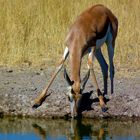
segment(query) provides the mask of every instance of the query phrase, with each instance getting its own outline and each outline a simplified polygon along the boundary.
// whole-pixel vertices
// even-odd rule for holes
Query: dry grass
[[[94,4],[100,3],[105,5],[110,8],[113,12],[118,17],[119,23],[119,31],[117,40],[116,44],[115,57],[115,61],[118,66],[123,64],[123,65],[140,67],[140,25],[139,27],[140,19],[140,0],[92,0],[56,0],[55,1],[51,0],[0,0],[0,57],[0,65],[15,66],[19,66],[25,63],[31,64],[33,66],[51,65],[57,63],[59,59],[62,55],[64,47],[64,42],[65,36],[69,26],[80,13],[85,9],[90,6]]]

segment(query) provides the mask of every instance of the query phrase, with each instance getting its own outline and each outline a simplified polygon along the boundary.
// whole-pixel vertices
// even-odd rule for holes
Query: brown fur
[[[118,22],[117,19],[112,13],[109,9],[102,5],[96,5],[91,7],[85,11],[81,13],[71,27],[66,38],[66,45],[68,46],[70,53],[70,57],[71,75],[71,80],[75,81],[73,87],[75,91],[79,91],[80,85],[80,74],[81,60],[82,56],[87,49],[88,47],[92,47],[95,46],[96,42],[96,40],[101,38],[105,36],[107,29],[109,25],[110,24],[112,28],[112,32],[114,39],[114,41],[117,35]]]
[[[117,35],[118,22],[117,19],[112,13],[109,9],[102,5],[96,5],[89,8],[83,12],[78,16],[76,20],[70,28],[70,29],[67,35],[65,43],[69,50],[70,59],[71,77],[71,81],[75,81],[72,87],[74,94],[75,101],[79,98],[81,82],[80,75],[81,61],[82,57],[85,53],[89,47],[95,48],[97,39],[104,37],[107,31],[109,25],[111,25],[113,38],[113,46],[115,43],[115,39]],[[47,92],[49,88],[56,76],[62,68],[63,65],[66,59],[67,58],[63,58],[60,63],[52,77],[49,83],[43,91],[38,97],[35,101],[35,103],[32,108],[36,108],[38,107],[42,104],[45,99],[47,95]],[[99,89],[94,72],[92,68],[92,60],[89,60],[90,65],[91,72],[92,70],[93,79],[95,82],[97,90],[97,94],[99,97],[99,99],[101,107],[104,107],[105,104],[103,100],[103,97]],[[92,49],[93,53],[94,49]],[[93,57],[89,58],[92,59],[92,58]]]

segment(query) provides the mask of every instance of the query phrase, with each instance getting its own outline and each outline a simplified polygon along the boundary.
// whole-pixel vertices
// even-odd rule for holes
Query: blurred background
[[[27,65],[33,67],[46,67],[56,65],[61,57],[62,57],[63,51],[65,47],[64,43],[65,37],[71,24],[73,23],[75,19],[82,11],[91,6],[98,3],[106,5],[118,18],[119,24],[118,36],[116,41],[115,54],[114,60],[117,67],[123,66],[131,68],[132,67],[140,67],[140,10],[140,0],[77,0],[17,0],[0,0],[0,66],[25,66]],[[107,59],[106,47],[103,47],[103,52]]]

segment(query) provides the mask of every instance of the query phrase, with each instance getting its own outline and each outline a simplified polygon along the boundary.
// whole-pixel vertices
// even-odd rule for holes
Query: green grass
[[[69,27],[73,22],[78,15],[85,9],[95,4],[100,3],[105,5],[112,10],[114,14],[118,17],[119,23],[119,29],[118,36],[116,41],[115,58],[115,62],[117,66],[124,65],[130,67],[134,66],[139,67],[140,65],[140,25],[139,27],[140,19],[140,0],[92,0],[94,1],[88,0],[33,0],[0,0],[0,65],[9,66],[20,66],[28,64],[32,66],[49,66],[57,63],[61,57],[64,49],[65,48],[64,43],[65,37]],[[106,48],[103,49],[106,56]]]

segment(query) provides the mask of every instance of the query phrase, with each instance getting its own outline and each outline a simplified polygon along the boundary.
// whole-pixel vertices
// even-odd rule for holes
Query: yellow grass
[[[43,66],[41,65],[49,66],[53,64],[56,64],[62,55],[64,48],[64,43],[65,37],[69,27],[76,17],[85,9],[90,6],[95,4],[100,3],[105,5],[112,10],[114,14],[118,17],[119,23],[119,30],[116,44],[115,55],[115,61],[116,65],[136,66],[136,67],[140,66],[140,4],[140,0],[0,0],[0,65],[15,66],[20,66],[27,63],[33,66]]]

